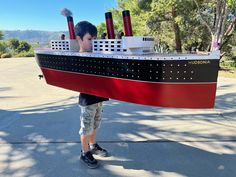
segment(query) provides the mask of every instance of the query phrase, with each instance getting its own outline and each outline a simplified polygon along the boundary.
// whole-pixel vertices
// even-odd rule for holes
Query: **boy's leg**
[[[87,106],[80,106],[81,108],[81,114],[80,118],[81,122],[80,130],[79,132],[81,136],[81,144],[83,152],[86,152],[90,149],[88,148],[89,136],[93,133],[94,127],[94,119],[96,112],[96,106],[94,105],[89,105]]]
[[[81,135],[80,140],[81,138],[81,147],[83,152],[85,153],[89,151],[88,141],[89,137],[88,135]]]
[[[89,138],[90,138],[89,141],[90,139],[89,144],[96,144],[96,129],[94,129],[92,133]]]
[[[98,163],[96,159],[95,160],[92,154],[89,150],[88,142],[90,134],[93,132],[94,118],[96,111],[96,109],[94,109],[94,105],[90,105],[88,106],[81,106],[81,115],[80,117],[81,121],[81,125],[80,132],[79,132],[81,136],[81,146],[82,150],[80,158],[82,162],[83,162],[90,168],[96,168],[98,167]]]
[[[100,126],[102,117],[102,102],[98,103],[98,105],[95,116],[94,121],[94,129],[91,135],[90,136],[90,149],[92,153],[93,154],[94,154],[104,157],[108,156],[108,152],[104,149],[99,146],[96,142],[96,129]]]
[[[103,104],[103,103],[101,102],[97,104],[97,107],[94,119],[94,130],[96,131],[97,128],[99,128],[102,120]]]
[[[89,143],[92,144],[96,144],[96,129],[100,126],[102,117],[101,115],[102,113],[102,102],[98,103],[97,102],[96,113],[95,111],[94,121],[93,132],[91,133]]]

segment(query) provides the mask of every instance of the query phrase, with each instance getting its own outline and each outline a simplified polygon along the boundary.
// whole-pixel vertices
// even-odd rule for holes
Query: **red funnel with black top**
[[[76,39],[75,35],[74,26],[73,17],[72,16],[68,16],[67,18],[69,33],[70,39]]]
[[[133,36],[132,32],[132,28],[130,14],[129,10],[125,10],[122,12],[123,18],[124,28],[125,36]]]
[[[113,24],[112,13],[111,12],[107,12],[106,14],[105,12],[106,24],[107,31],[108,37],[108,39],[115,39],[115,36]]]

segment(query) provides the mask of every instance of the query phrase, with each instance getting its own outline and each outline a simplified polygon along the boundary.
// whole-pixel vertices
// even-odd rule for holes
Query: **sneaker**
[[[81,152],[80,160],[88,166],[88,168],[93,168],[91,169],[96,168],[99,166],[97,165],[99,165],[97,160],[95,159],[94,158],[91,152],[89,151],[84,154]]]
[[[107,157],[108,155],[108,153],[105,149],[101,148],[97,143],[95,144],[91,146],[90,145],[90,149],[91,153],[102,157]]]

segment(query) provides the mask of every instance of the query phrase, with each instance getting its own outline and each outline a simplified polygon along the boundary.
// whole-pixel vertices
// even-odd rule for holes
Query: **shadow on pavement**
[[[104,116],[103,122],[98,135],[98,140],[103,145],[108,148],[111,153],[112,157],[105,159],[101,159],[102,167],[98,170],[89,170],[80,164],[79,160],[80,148],[80,142],[78,132],[80,125],[79,118],[80,112],[77,103],[71,103],[75,97],[71,97],[67,99],[27,108],[20,108],[16,111],[0,110],[0,173],[4,176],[36,176],[59,177],[67,176],[71,177],[78,176],[113,176],[115,177],[128,175],[133,176],[143,172],[148,176],[165,176],[170,175],[194,177],[204,176],[209,177],[231,177],[236,176],[235,163],[236,165],[236,149],[235,147],[236,135],[230,135],[226,136],[214,130],[216,126],[228,126],[220,123],[219,119],[225,120],[224,116],[235,117],[236,93],[231,93],[217,97],[216,108],[228,110],[221,118],[217,112],[198,113],[194,113],[194,109],[191,113],[167,114],[174,109],[161,108],[138,105],[115,101],[110,101],[105,103]],[[192,131],[187,131],[188,125],[197,125]],[[210,128],[205,131],[205,123],[211,124]],[[236,130],[235,125],[228,129]],[[68,104],[59,104],[67,100]],[[212,150],[204,150],[205,146]]]

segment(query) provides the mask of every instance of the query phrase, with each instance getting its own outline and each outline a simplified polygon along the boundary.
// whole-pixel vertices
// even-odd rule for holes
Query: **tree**
[[[103,33],[106,33],[106,24],[104,23],[102,23],[97,26],[98,34],[99,39]]]
[[[148,14],[147,11],[145,11],[139,8],[138,5],[137,0],[117,0],[118,7],[110,9],[110,10],[112,13],[115,31],[117,33],[118,33],[124,30],[123,28],[123,24],[122,11],[125,10],[130,10],[131,19],[133,35],[146,35],[150,34],[149,31],[149,30],[146,24],[147,14]]]
[[[4,39],[3,38],[3,33],[4,32],[0,31],[0,40]]]
[[[189,38],[188,34],[190,31],[189,27],[194,23],[193,18],[194,20],[194,15],[192,15],[196,8],[196,6],[193,1],[189,0],[182,1],[176,0],[151,0],[147,1],[143,0],[138,0],[139,7],[145,11],[149,11],[148,15],[147,24],[150,29],[154,32],[159,33],[160,39],[162,38],[166,38],[166,35],[169,36],[170,41],[174,38],[175,43],[175,47],[174,47],[177,52],[182,52],[182,46],[183,40],[188,40],[184,38]]]
[[[1,55],[7,51],[7,46],[4,41],[0,41],[0,57],[1,59]]]
[[[121,12],[123,10],[130,10],[133,30],[133,35],[153,35],[157,44],[164,44],[177,51],[180,52],[184,49],[187,50],[192,50],[192,48],[210,51],[212,44],[221,44],[221,47],[233,41],[231,39],[234,35],[236,19],[235,20],[236,12],[236,0],[159,0],[117,0],[118,5],[117,8],[110,9],[113,15],[113,20],[116,27],[115,27],[118,31],[123,30],[123,24]]]
[[[201,21],[201,24],[207,27],[208,30],[211,35],[211,45],[210,50],[217,50],[222,48],[230,39],[233,35],[234,29],[235,31],[236,19],[236,10],[235,12],[236,4],[236,0],[217,0],[211,1],[203,0],[203,4],[202,1],[194,0],[195,4],[197,5],[198,11],[198,15]]]
[[[24,52],[26,52],[30,50],[31,49],[31,45],[29,44],[25,41],[20,41],[18,48],[16,50],[18,53],[26,51]]]
[[[8,44],[9,48],[15,51],[19,46],[20,45],[20,41],[17,39],[15,38],[10,39],[8,40]]]
[[[152,0],[138,0],[138,6],[140,9],[151,10],[151,6]]]
[[[31,49],[31,45],[25,41],[19,41],[18,39],[14,38],[8,40],[8,44],[9,48],[13,50],[14,52],[19,53],[24,51],[26,52],[30,50]]]
[[[220,49],[230,41],[230,39],[233,35],[233,31],[235,30],[236,20],[236,0],[197,0],[191,1],[187,0],[183,1],[175,0],[138,0],[139,7],[150,11],[149,20],[149,27],[155,29],[158,23],[160,26],[164,23],[173,23],[173,30],[175,34],[176,50],[180,50],[181,40],[189,43],[190,35],[196,42],[192,41],[193,43],[197,43],[201,42],[201,46],[207,49],[206,44],[208,44],[208,50],[213,50]],[[198,34],[188,32],[195,31],[193,27],[197,29]]]

